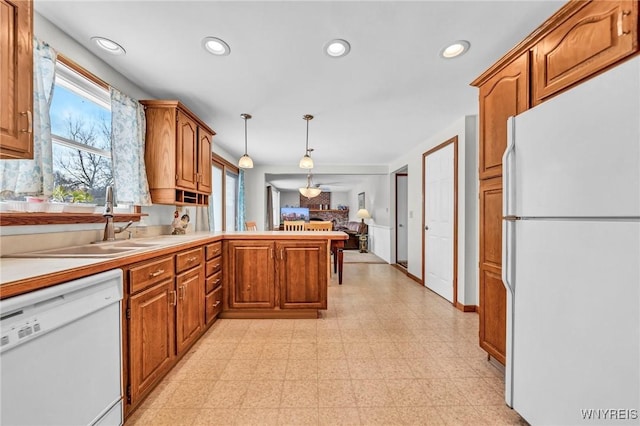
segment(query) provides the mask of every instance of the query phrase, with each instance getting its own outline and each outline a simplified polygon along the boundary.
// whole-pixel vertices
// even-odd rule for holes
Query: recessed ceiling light
[[[324,45],[324,50],[327,55],[331,57],[335,57],[335,58],[344,56],[348,54],[350,50],[350,44],[346,40],[340,39],[335,39],[328,42]]]
[[[460,56],[468,51],[470,47],[470,42],[463,40],[458,40],[441,50],[440,55],[442,57],[448,59],[454,58]]]
[[[202,44],[205,50],[214,55],[221,56],[225,56],[230,54],[230,48],[228,44],[224,41],[216,37],[205,37],[202,42]]]
[[[99,47],[103,50],[111,54],[116,55],[124,55],[126,52],[122,46],[115,42],[109,39],[102,37],[92,37],[91,40]]]

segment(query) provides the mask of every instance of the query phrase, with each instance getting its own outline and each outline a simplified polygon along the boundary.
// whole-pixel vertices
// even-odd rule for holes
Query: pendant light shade
[[[304,196],[309,199],[316,197],[321,194],[321,189],[312,185],[311,182],[311,175],[312,174],[308,173],[307,178],[307,183],[306,187],[300,188],[299,189],[300,194]]]
[[[247,153],[247,120],[252,118],[251,114],[244,113],[240,115],[244,119],[245,125],[245,150],[244,155],[240,158],[238,163],[238,167],[244,169],[253,168],[253,162],[251,158]]]
[[[314,150],[309,148],[308,143],[309,125],[309,121],[315,118],[311,115],[303,115],[303,119],[307,121],[306,141],[306,145],[305,154],[302,158],[299,163],[299,167],[305,169],[311,169],[315,166],[312,159],[309,154]]]

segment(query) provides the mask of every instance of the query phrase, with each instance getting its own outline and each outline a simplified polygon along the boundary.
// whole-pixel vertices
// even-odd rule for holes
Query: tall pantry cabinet
[[[638,53],[638,1],[593,0],[589,1],[570,1],[532,33],[474,81],[472,85],[479,88],[480,133],[479,138],[479,240],[479,283],[480,297],[479,314],[480,318],[479,337],[480,346],[503,365],[506,361],[506,291],[501,280],[502,260],[501,230],[502,214],[502,157],[507,144],[507,118],[525,111]]]

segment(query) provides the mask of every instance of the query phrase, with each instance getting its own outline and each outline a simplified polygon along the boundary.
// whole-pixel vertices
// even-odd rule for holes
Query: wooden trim
[[[111,86],[106,82],[90,72],[72,60],[62,54],[58,54],[56,59],[79,74],[91,81],[97,85],[108,91]]]
[[[421,285],[424,285],[423,280],[416,276],[412,274],[407,271],[406,273],[409,278]]]
[[[426,160],[427,156],[453,143],[454,149],[453,165],[454,169],[453,174],[454,181],[453,206],[453,225],[454,229],[453,236],[453,294],[453,305],[457,304],[458,284],[457,275],[458,267],[458,137],[456,135],[424,153],[422,160],[422,228],[421,226],[422,239],[421,274],[423,278],[422,281],[426,283],[425,270],[425,258],[426,240],[424,231],[425,229],[425,216],[426,186],[425,182],[426,174]]]
[[[398,177],[403,176],[408,178],[408,173],[404,172],[399,173],[395,173],[395,231],[395,260],[398,261]],[[408,186],[408,181],[407,184]]]
[[[228,168],[232,170],[236,173],[239,174],[239,168],[235,165],[224,158],[218,154],[214,153],[212,153],[212,162],[214,162],[218,164],[224,168]]]
[[[544,22],[522,41],[510,50],[497,61],[492,66],[469,84],[472,86],[479,87],[496,73],[508,65],[521,55],[532,48],[536,43],[563,22],[571,16],[587,5],[591,1],[579,0],[571,0],[563,6],[554,14]]]
[[[460,303],[456,303],[455,306],[457,309],[463,312],[477,312],[477,306],[475,305],[465,305]]]
[[[89,213],[78,213],[74,214],[70,213],[2,213],[0,216],[0,226],[42,225],[55,224],[68,224],[91,223],[104,223],[105,219],[101,214]],[[145,213],[130,213],[126,214],[114,214],[114,222],[126,222],[130,221],[139,222],[142,216],[149,216]]]
[[[145,108],[175,108],[180,110],[187,115],[196,122],[198,126],[203,128],[209,132],[213,136],[217,135],[215,131],[188,108],[178,100],[141,100],[139,101]]]
[[[319,311],[316,309],[283,309],[279,310],[259,309],[241,309],[237,310],[224,310],[219,314],[219,318],[224,319],[315,319],[319,318]]]

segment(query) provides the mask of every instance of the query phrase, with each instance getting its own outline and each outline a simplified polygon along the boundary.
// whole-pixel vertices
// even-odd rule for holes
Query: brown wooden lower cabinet
[[[289,317],[304,313],[308,315],[317,314],[317,309],[327,309],[328,259],[328,241],[298,240],[287,241],[235,240],[225,242],[225,291],[226,297],[223,317],[242,317],[243,313],[252,312],[248,317],[278,317]]]
[[[178,301],[176,308],[176,343],[178,355],[180,354],[194,342],[198,339],[204,326],[204,280],[202,267],[198,266],[187,272],[176,277],[176,288]]]
[[[127,398],[129,403],[137,403],[172,367],[175,356],[175,332],[174,285],[173,278],[163,281],[133,295],[129,299],[129,351],[128,362],[129,360]]]
[[[506,291],[501,278],[502,256],[502,183],[501,177],[480,181],[480,224],[479,237],[480,244],[479,293],[479,342],[481,347],[502,364],[506,363]]]

